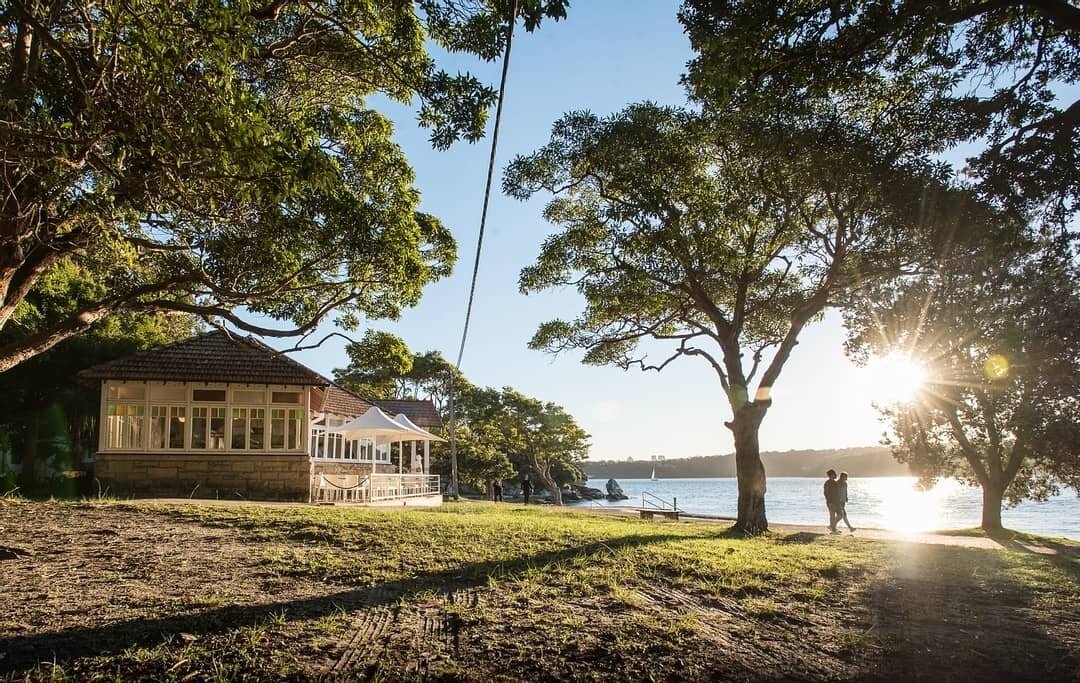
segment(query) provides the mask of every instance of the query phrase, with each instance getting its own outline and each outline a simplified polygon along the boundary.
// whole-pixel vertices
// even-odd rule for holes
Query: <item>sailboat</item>
[[[655,481],[657,480],[656,471],[654,466],[650,479],[650,480]]]

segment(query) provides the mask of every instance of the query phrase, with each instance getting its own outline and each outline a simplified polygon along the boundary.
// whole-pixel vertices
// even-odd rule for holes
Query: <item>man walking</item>
[[[533,485],[526,473],[521,483],[521,487],[524,500],[524,504],[528,505],[533,491]]]
[[[502,482],[499,480],[493,480],[492,485],[492,497],[494,502],[503,502],[502,489]]]
[[[841,533],[837,530],[836,525],[839,520],[837,513],[838,487],[837,474],[835,470],[829,469],[826,473],[828,477],[823,487],[824,496],[829,515],[829,524],[830,532],[834,534]]]
[[[844,521],[850,532],[854,532],[855,528],[849,522],[846,512],[846,504],[848,501],[848,472],[841,472],[836,483],[836,489],[835,518],[833,522],[833,530],[836,531],[836,527],[841,519]]]

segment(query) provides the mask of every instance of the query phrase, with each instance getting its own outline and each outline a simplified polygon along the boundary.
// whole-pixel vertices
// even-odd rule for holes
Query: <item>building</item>
[[[100,384],[101,399],[99,440],[93,473],[103,490],[114,494],[262,500],[385,502],[440,502],[438,478],[429,475],[430,454],[428,441],[412,440],[390,444],[362,438],[351,439],[333,430],[377,407],[391,416],[403,415],[423,429],[439,428],[442,420],[429,400],[375,401],[356,395],[251,337],[243,338],[217,331],[82,370],[80,379]]]

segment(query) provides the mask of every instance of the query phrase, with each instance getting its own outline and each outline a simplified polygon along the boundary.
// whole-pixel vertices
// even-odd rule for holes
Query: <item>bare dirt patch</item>
[[[0,502],[0,680],[420,680],[990,680],[1077,680],[1080,670],[1080,590],[1075,560],[1028,553],[830,538],[804,532],[761,539],[734,539],[712,525],[656,524],[504,507],[425,512],[21,502]]]

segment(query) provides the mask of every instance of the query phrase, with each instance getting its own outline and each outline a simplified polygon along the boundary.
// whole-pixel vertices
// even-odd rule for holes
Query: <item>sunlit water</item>
[[[952,480],[943,480],[930,490],[919,490],[915,478],[905,477],[850,478],[848,516],[853,526],[908,531],[967,528],[979,526],[981,510],[981,491]],[[593,501],[597,505],[640,505],[643,491],[668,500],[677,498],[679,508],[689,512],[733,517],[736,513],[737,491],[735,478],[685,478],[656,480],[626,479],[618,480],[630,500],[617,502]],[[828,520],[822,492],[823,478],[769,478],[766,504],[769,521],[779,523],[825,525]],[[1080,539],[1080,499],[1070,489],[1063,494],[1044,503],[1024,502],[1019,507],[1003,510],[1003,524],[1009,528],[1044,535]],[[590,479],[587,485],[604,490],[607,479]]]

